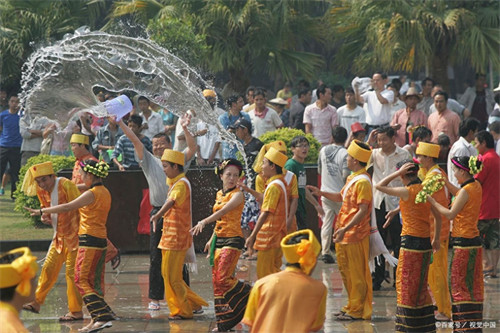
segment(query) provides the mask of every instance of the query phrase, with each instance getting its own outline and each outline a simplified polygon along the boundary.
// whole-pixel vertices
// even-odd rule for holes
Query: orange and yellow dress
[[[282,238],[286,236],[287,198],[287,191],[285,182],[281,173],[268,179],[266,183],[267,184],[261,208],[261,212],[268,212],[269,214],[258,233],[254,245],[254,249],[258,251],[257,258],[257,276],[259,279],[267,275],[280,271],[282,254],[280,243]]]
[[[59,213],[52,218],[57,220],[57,226],[43,266],[41,270],[35,295],[35,299],[38,304],[44,304],[45,299],[57,280],[58,275],[64,263],[66,266],[66,278],[68,305],[69,311],[74,313],[82,311],[82,298],[75,285],[75,266],[78,249],[78,232],[80,217],[78,210]],[[79,197],[80,192],[74,183],[68,179],[61,177],[56,180],[57,188],[55,186],[53,191],[57,191],[57,202],[52,205],[64,204],[70,202]],[[42,208],[51,206],[51,194],[37,186],[37,195]],[[54,220],[51,222],[56,223]]]
[[[239,206],[222,216],[216,223],[214,233],[215,251],[212,272],[212,277],[215,302],[214,300],[215,313],[217,320],[217,327],[219,331],[227,331],[231,329],[239,323],[243,317],[251,288],[248,284],[238,280],[234,275],[238,260],[245,243],[240,224],[241,216],[244,206],[244,201]],[[217,192],[216,202],[213,207],[214,213],[222,209],[231,199],[235,195],[241,192],[237,187],[227,192],[221,190]]]
[[[158,246],[162,251],[162,275],[164,280],[165,292],[165,296],[170,312],[170,316],[180,316],[185,319],[194,317],[192,311],[208,305],[201,297],[192,291],[182,278],[182,271],[186,253],[192,242],[192,236],[189,231],[192,223],[191,214],[191,191],[189,182],[183,172],[173,179],[167,178],[167,182],[170,189],[166,200],[173,200],[174,204],[165,214],[163,218],[163,227],[162,236]]]
[[[397,305],[396,312],[396,332],[436,332],[433,302],[428,287],[428,276],[432,253],[432,249],[430,237],[430,221],[428,217],[431,213],[430,202],[415,204],[417,193],[423,189],[423,184],[413,184],[406,187],[410,197],[406,200],[400,199],[400,207],[402,219],[401,246],[396,274]]]
[[[344,199],[340,210],[335,227],[335,231],[347,225],[359,211],[359,204],[368,204],[368,211],[360,223],[345,232],[343,240],[335,245],[336,252],[339,270],[348,295],[348,304],[342,308],[342,311],[354,318],[370,319],[372,314],[372,300],[373,296],[371,275],[368,264],[371,214],[373,202],[372,197],[372,187],[369,179],[361,178],[346,190],[346,186],[340,191]],[[346,179],[346,185],[355,177],[362,174],[369,178],[365,168],[353,173]]]
[[[78,253],[76,261],[75,280],[76,285],[91,316],[94,321],[110,321],[115,319],[114,313],[107,304],[104,299],[104,289],[105,261],[107,245],[107,235],[106,224],[109,211],[111,207],[111,195],[107,188],[100,184],[96,184],[88,190],[94,194],[94,202],[79,209],[80,214],[79,245]]]
[[[467,202],[463,208],[454,219],[452,234],[453,244],[453,249],[450,267],[450,289],[452,308],[453,322],[459,322],[462,330],[469,332],[475,331],[473,325],[483,320],[482,314],[484,297],[484,289],[482,265],[482,247],[477,226],[482,198],[482,188],[480,183],[472,179],[462,184],[460,191],[466,191],[469,197]],[[480,331],[476,326],[476,331]]]

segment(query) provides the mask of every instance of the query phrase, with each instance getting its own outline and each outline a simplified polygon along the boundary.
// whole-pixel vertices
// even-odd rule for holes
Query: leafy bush
[[[19,175],[19,180],[17,184],[17,188],[15,194],[16,198],[15,203],[15,211],[21,212],[25,217],[29,217],[35,227],[45,227],[46,225],[42,223],[39,216],[32,217],[23,207],[26,206],[32,208],[40,208],[40,203],[37,196],[26,196],[21,190],[25,175],[29,168],[33,165],[49,161],[52,161],[54,169],[56,173],[60,170],[65,169],[72,169],[74,165],[75,161],[74,157],[43,155],[39,155],[29,159],[26,164],[21,169]]]
[[[288,157],[292,158],[293,154],[290,148],[290,144],[293,138],[300,135],[304,136],[308,139],[310,144],[310,148],[309,153],[305,161],[306,164],[316,164],[319,154],[321,148],[321,144],[314,138],[312,134],[306,134],[301,130],[290,128],[282,128],[271,132],[268,132],[260,136],[259,139],[265,144],[275,141],[281,140],[285,142],[285,143],[288,148]]]

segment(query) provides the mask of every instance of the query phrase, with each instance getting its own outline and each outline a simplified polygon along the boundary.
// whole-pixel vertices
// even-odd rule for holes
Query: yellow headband
[[[321,250],[321,246],[311,229],[306,229],[304,230],[300,230],[292,233],[283,238],[281,242],[281,246],[284,256],[288,263],[299,263],[302,270],[307,274],[309,274],[316,264],[317,258]],[[296,236],[302,234],[307,235],[309,239],[302,239],[300,243],[288,244],[290,240]]]
[[[0,258],[17,253],[23,254],[16,258],[11,262],[7,264],[0,264],[0,288],[5,288],[12,287],[17,285],[16,290],[20,295],[26,297],[30,295],[31,291],[31,280],[35,277],[38,270],[38,265],[36,261],[36,257],[32,255],[30,249],[27,247],[22,247],[10,251],[1,255]]]
[[[419,142],[416,151],[416,155],[421,155],[430,157],[437,158],[439,157],[440,147],[439,145],[430,143],[423,142]]]
[[[273,147],[286,155],[287,153],[287,147],[284,141],[278,140],[280,141],[275,141],[264,145],[259,152],[254,162],[253,167],[254,171],[257,173],[261,173],[262,169],[261,168],[262,162],[265,155],[270,148]]]
[[[271,147],[265,155],[264,157],[266,158],[273,163],[283,168],[286,163],[288,159],[288,157],[273,147]]]
[[[21,189],[27,196],[35,196],[36,194],[37,185],[35,179],[38,177],[55,174],[53,169],[53,165],[51,161],[46,162],[34,165],[28,169],[25,175]]]
[[[358,143],[361,143],[361,141],[355,140],[353,141],[352,141],[347,150],[348,154],[355,159],[359,161],[367,164],[371,156],[371,149],[365,149],[361,147]]]
[[[75,143],[89,145],[89,137],[85,135],[81,134],[74,134],[71,136],[70,143]]]
[[[177,151],[169,149],[166,149],[163,153],[161,160],[177,164],[184,166],[184,162],[185,158],[184,153]]]

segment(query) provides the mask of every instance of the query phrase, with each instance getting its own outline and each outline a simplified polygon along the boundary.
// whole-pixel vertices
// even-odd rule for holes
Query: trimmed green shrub
[[[29,168],[33,165],[49,161],[52,161],[54,169],[56,173],[60,170],[65,169],[72,169],[75,162],[75,157],[56,156],[48,155],[39,155],[31,158],[26,162],[28,163],[20,169],[19,178],[15,195],[16,198],[15,203],[15,211],[21,212],[25,217],[29,217],[35,227],[46,227],[46,225],[42,223],[39,216],[32,217],[23,207],[38,208],[41,206],[37,196],[26,196],[21,190],[25,175]]]
[[[290,144],[293,138],[300,135],[305,136],[309,141],[310,145],[310,149],[307,157],[304,164],[317,164],[317,161],[321,147],[321,144],[314,138],[312,134],[305,134],[302,130],[290,128],[282,128],[271,132],[268,132],[260,136],[259,139],[265,144],[275,141],[281,140],[285,142],[285,143],[288,148],[288,157],[292,158],[293,154],[290,148]]]

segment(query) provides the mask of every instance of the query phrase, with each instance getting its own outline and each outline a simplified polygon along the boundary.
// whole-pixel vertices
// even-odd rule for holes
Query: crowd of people
[[[227,98],[227,112],[217,106],[217,92],[207,89],[202,94],[218,116],[219,125],[234,134],[244,148],[243,160],[251,169],[244,179],[244,167],[237,155],[237,145],[222,139],[217,126],[200,121],[190,128],[197,112],[190,110],[180,118],[139,95],[136,108],[123,120],[82,114],[64,129],[39,114],[19,112],[17,95],[8,98],[8,109],[0,114],[0,157],[2,177],[9,163],[13,196],[20,167],[30,157],[43,153],[76,156],[72,181],[57,177],[50,162],[34,165],[27,172],[21,189],[28,195],[38,195],[40,209],[26,208],[32,215],[39,215],[56,230],[35,290],[24,287],[35,277],[36,268],[31,264],[30,274],[22,273],[19,262],[33,259],[27,248],[2,255],[2,270],[14,277],[2,281],[0,314],[19,328],[15,311],[22,309],[38,313],[64,262],[66,266],[68,313],[60,321],[82,320],[84,303],[93,320],[79,331],[91,332],[111,326],[116,315],[106,303],[102,286],[106,261],[119,266],[120,254],[107,237],[106,224],[112,197],[102,182],[111,167],[122,170],[141,169],[148,183],[151,208],[150,232],[149,311],[159,311],[161,299],[167,302],[170,320],[186,320],[201,312],[208,304],[189,287],[189,266],[195,261],[193,239],[212,223],[216,224],[204,250],[210,253],[217,331],[229,331],[242,322],[254,332],[308,331],[321,329],[325,319],[327,289],[310,277],[318,259],[329,265],[337,261],[347,295],[347,304],[334,314],[337,321],[371,320],[373,295],[390,276],[382,254],[370,265],[371,236],[378,231],[385,246],[399,262],[393,273],[396,292],[396,331],[436,331],[436,321],[461,322],[461,327],[473,330],[482,319],[484,294],[483,277],[496,278],[500,251],[500,156],[500,92],[495,95],[485,87],[485,75],[476,75],[476,86],[468,89],[459,101],[452,100],[431,78],[424,79],[421,88],[412,84],[405,88],[397,78],[389,83],[384,73],[375,73],[366,92],[355,80],[352,87],[328,86],[320,82],[313,92],[308,83],[301,80],[294,95],[289,83],[271,100],[266,89],[249,87],[244,95]],[[222,182],[211,215],[193,224],[192,189],[186,174],[193,162],[200,166],[213,165]],[[294,137],[289,147],[281,140],[265,144],[258,139],[262,134],[284,127],[296,128],[311,134],[321,145],[317,164],[321,187],[309,186],[304,166],[311,144],[304,134]],[[233,277],[239,258],[256,258],[258,281],[252,286]],[[306,213],[306,201],[312,204],[321,220],[321,236],[318,242]],[[96,97],[102,102],[115,96],[99,92]],[[450,244],[452,248],[451,266],[448,257]],[[287,268],[282,271],[283,255]]]

